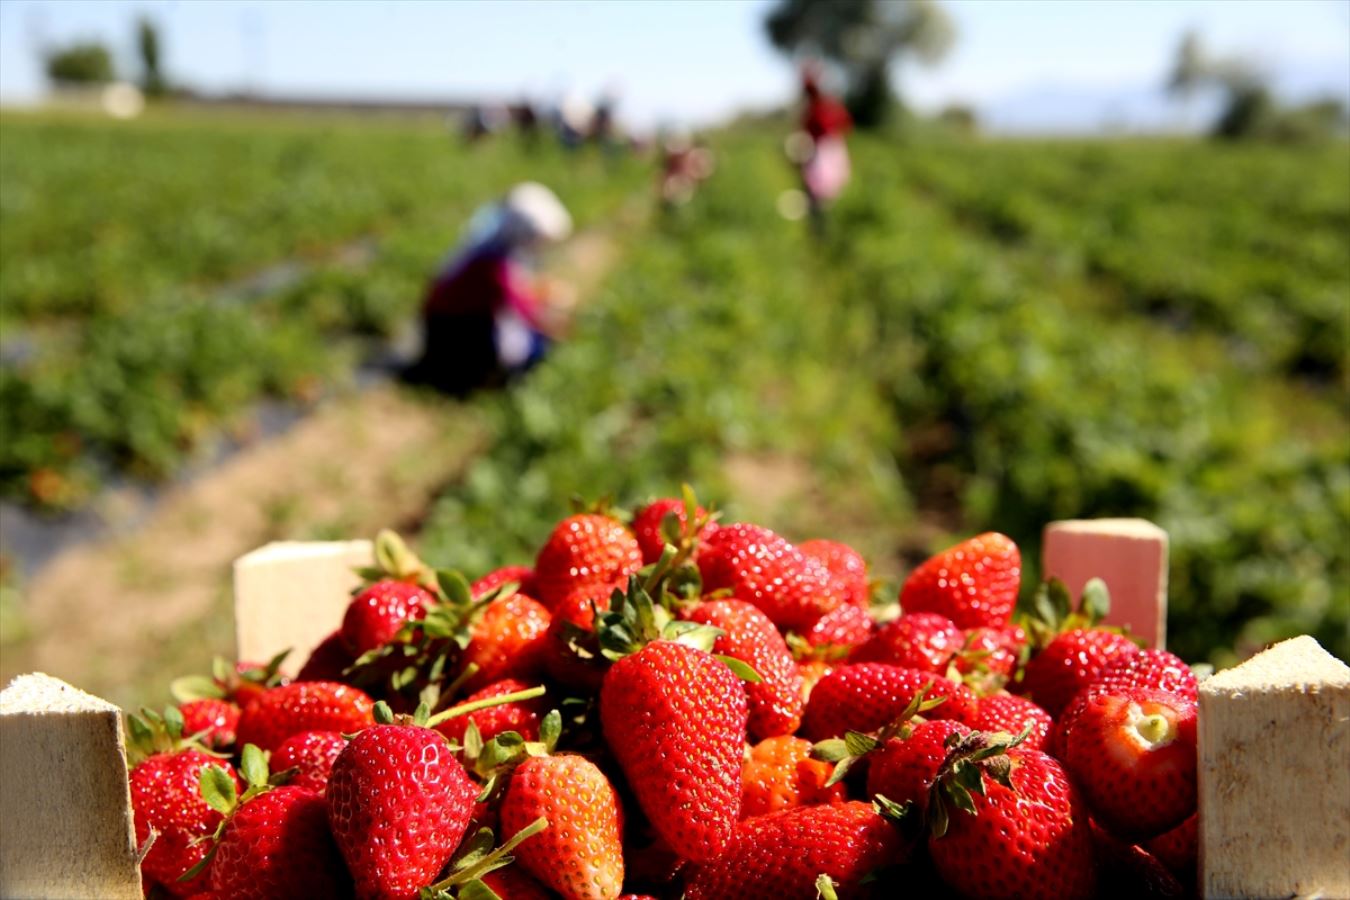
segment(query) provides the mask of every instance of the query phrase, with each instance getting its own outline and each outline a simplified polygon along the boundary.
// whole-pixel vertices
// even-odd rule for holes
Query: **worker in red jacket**
[[[802,85],[805,104],[800,135],[796,139],[793,155],[799,165],[802,180],[814,219],[819,219],[825,207],[838,196],[849,181],[851,172],[845,137],[852,127],[852,119],[844,105],[821,90],[816,72],[808,68],[803,72]]]
[[[451,254],[429,286],[423,306],[424,346],[422,357],[412,368],[410,378],[461,395],[477,387],[499,384],[533,366],[546,355],[552,331],[542,299],[527,266],[528,256],[544,245],[566,239],[572,228],[570,215],[551,190],[534,182],[515,186],[502,201],[477,213],[470,227],[470,234],[464,245]]]

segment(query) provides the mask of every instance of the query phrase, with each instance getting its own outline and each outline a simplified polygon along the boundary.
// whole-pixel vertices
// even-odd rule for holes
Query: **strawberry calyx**
[[[167,706],[162,714],[147,707],[142,708],[139,715],[127,714],[128,746],[135,763],[154,754],[178,752],[189,749],[198,751],[217,759],[227,759],[230,755],[213,749],[204,741],[210,729],[188,735],[184,735],[185,721],[181,712],[176,706]]]
[[[813,644],[804,637],[795,632],[789,631],[784,638],[794,660],[798,662],[821,661],[832,663],[842,663],[847,661],[855,647],[842,644]]]
[[[509,855],[518,845],[549,827],[548,818],[540,817],[519,831],[500,846],[494,849],[495,838],[491,828],[482,828],[464,841],[449,865],[450,874],[445,878],[418,891],[418,900],[484,900],[498,896],[480,880],[482,876],[511,863],[514,859]]]
[[[464,734],[463,754],[466,767],[483,781],[483,788],[475,802],[484,803],[491,802],[505,786],[505,777],[528,758],[548,756],[554,754],[562,729],[562,718],[559,710],[552,710],[542,719],[538,741],[527,741],[516,731],[503,731],[485,744],[474,722],[470,721]]]
[[[246,786],[242,794],[238,792],[234,778],[223,767],[214,764],[204,767],[199,774],[199,787],[202,798],[210,807],[221,814],[222,817],[213,834],[197,839],[210,842],[212,846],[202,859],[178,878],[180,882],[189,881],[198,876],[211,862],[227,823],[235,812],[250,800],[286,783],[296,772],[296,767],[270,773],[266,754],[257,746],[251,743],[243,747],[239,769]]]
[[[1093,578],[1087,581],[1076,605],[1065,583],[1057,577],[1050,577],[1039,586],[1033,601],[1033,613],[1022,617],[1021,623],[1029,636],[1028,648],[1039,651],[1058,635],[1075,629],[1095,629],[1121,632],[1122,629],[1100,625],[1101,620],[1109,613],[1111,602],[1109,590],[1103,579]]]
[[[950,821],[949,806],[972,815],[978,814],[971,794],[985,794],[984,780],[987,776],[1010,790],[1015,790],[1010,779],[1014,761],[1007,752],[1025,741],[1033,730],[1029,724],[1016,737],[1005,732],[971,732],[967,734],[954,733],[944,742],[949,751],[930,788],[928,826],[933,837],[940,838],[946,834]]]
[[[848,729],[843,738],[831,738],[815,743],[810,754],[813,758],[835,763],[834,769],[824,786],[830,787],[842,780],[856,763],[894,738],[907,739],[912,732],[911,724],[916,718],[946,702],[948,697],[942,696],[931,699],[925,697],[934,686],[934,682],[928,681],[912,698],[900,715],[877,731],[869,734]]]
[[[211,676],[188,675],[175,678],[170,684],[170,694],[180,703],[209,699],[227,699],[242,703],[241,690],[259,692],[284,683],[285,679],[280,670],[281,664],[291,651],[289,647],[274,656],[263,665],[244,665],[233,663],[219,655],[213,659]]]
[[[438,586],[436,570],[425,563],[412,551],[398,534],[389,529],[383,529],[377,535],[374,542],[375,566],[357,567],[355,571],[362,581],[352,592],[354,596],[380,580],[393,580],[419,586],[434,592]]]

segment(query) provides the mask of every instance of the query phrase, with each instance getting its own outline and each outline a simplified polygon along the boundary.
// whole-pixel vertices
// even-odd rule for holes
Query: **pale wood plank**
[[[1106,584],[1111,594],[1111,608],[1104,624],[1124,627],[1151,647],[1164,648],[1166,637],[1168,537],[1164,530],[1144,519],[1059,520],[1045,527],[1043,544],[1043,573],[1061,579],[1076,599],[1089,579],[1099,576]]]

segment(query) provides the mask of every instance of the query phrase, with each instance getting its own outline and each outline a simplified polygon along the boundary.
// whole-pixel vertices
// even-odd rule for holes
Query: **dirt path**
[[[233,640],[229,601],[229,565],[236,557],[267,541],[286,538],[329,539],[372,535],[378,528],[411,523],[490,441],[474,406],[415,394],[386,382],[333,399],[281,436],[232,457],[217,470],[171,490],[134,533],[76,547],[53,560],[23,589],[22,611],[6,623],[6,639],[0,659],[0,684],[25,671],[44,670],[125,706],[164,702],[168,676],[206,669],[213,654],[231,652]],[[573,297],[584,298],[594,292],[617,258],[619,247],[611,231],[592,231],[578,235],[554,261],[551,274],[570,286]],[[642,212],[629,205],[615,218],[613,229],[628,228]]]

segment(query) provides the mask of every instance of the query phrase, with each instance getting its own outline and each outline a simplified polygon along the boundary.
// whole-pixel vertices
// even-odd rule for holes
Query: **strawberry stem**
[[[546,693],[546,689],[542,685],[536,687],[497,696],[489,697],[460,704],[445,710],[428,719],[426,727],[433,727],[447,720],[483,709],[512,702],[531,699],[542,696]]]

